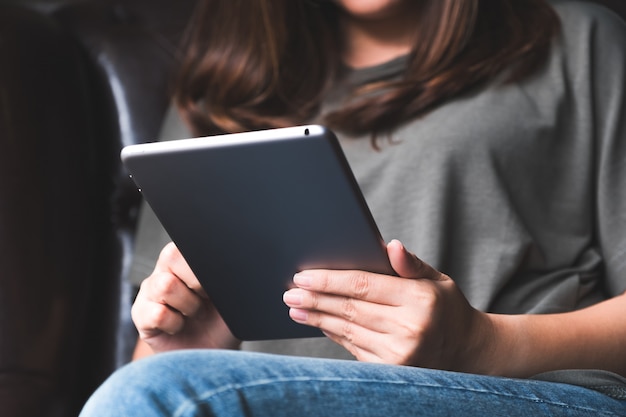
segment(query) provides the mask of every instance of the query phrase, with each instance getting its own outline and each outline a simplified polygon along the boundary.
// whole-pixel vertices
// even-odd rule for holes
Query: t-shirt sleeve
[[[138,287],[145,278],[149,276],[152,272],[161,250],[171,239],[148,204],[142,202],[139,214],[137,227],[135,237],[135,244],[133,256],[128,278],[131,284]],[[173,140],[191,137],[191,133],[178,114],[174,106],[170,106],[165,116],[161,130],[159,141]]]
[[[606,289],[611,297],[626,292],[626,76],[626,23],[608,10],[599,9],[593,38],[592,76],[593,101],[595,123],[594,130],[597,145],[596,150],[597,177],[596,182],[597,237],[605,262]]]

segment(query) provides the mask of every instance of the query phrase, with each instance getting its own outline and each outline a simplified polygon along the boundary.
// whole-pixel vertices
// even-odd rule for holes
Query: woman
[[[165,246],[151,274],[143,283],[132,312],[141,337],[139,353],[168,352],[133,363],[109,379],[85,406],[84,415],[503,415],[624,415],[626,411],[626,295],[626,165],[624,84],[626,29],[619,19],[602,9],[577,1],[456,0],[206,1],[195,14],[175,96],[179,114],[195,135],[321,122],[335,129],[383,236],[398,238],[388,243],[388,256],[399,278],[358,271],[304,271],[294,276],[295,287],[283,295],[293,321],[322,329],[327,339],[242,345],[243,349],[337,357],[347,352],[359,361],[343,361],[215,350],[239,348],[173,243]],[[182,124],[175,116],[165,128]]]

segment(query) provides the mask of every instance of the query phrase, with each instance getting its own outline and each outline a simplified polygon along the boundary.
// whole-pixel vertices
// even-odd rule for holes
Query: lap
[[[387,415],[468,416],[500,415],[515,416],[596,416],[625,415],[626,404],[585,388],[548,382],[491,377],[398,366],[367,364],[361,362],[279,356],[246,352],[195,350],[156,355],[129,365],[116,372],[93,396],[83,412],[83,416],[125,415],[220,416],[290,416],[294,415],[375,416]]]

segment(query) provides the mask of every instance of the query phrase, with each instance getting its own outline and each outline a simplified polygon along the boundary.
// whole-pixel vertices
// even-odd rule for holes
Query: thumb
[[[407,250],[401,242],[394,239],[387,244],[387,251],[391,266],[400,277],[406,278],[419,279],[442,280],[446,279],[445,275],[444,275],[420,259],[415,255]]]

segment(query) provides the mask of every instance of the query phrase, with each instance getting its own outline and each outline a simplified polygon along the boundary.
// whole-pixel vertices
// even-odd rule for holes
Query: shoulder
[[[588,0],[552,0],[551,3],[559,16],[561,23],[561,34],[554,50],[555,56],[562,56],[570,73],[582,76],[593,76],[610,72],[615,76],[623,77],[623,73],[618,74],[626,65],[626,24],[623,19],[610,9]]]
[[[592,30],[607,34],[608,35],[612,34],[623,37],[626,37],[626,24],[622,18],[616,13],[606,7],[588,0],[552,0],[550,2],[560,17],[564,33],[570,33],[579,32],[588,33]]]

